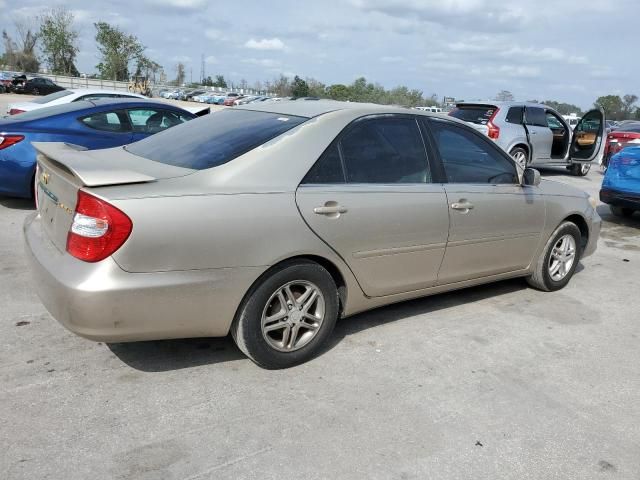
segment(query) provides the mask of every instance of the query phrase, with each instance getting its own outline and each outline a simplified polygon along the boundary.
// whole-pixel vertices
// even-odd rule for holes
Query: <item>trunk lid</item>
[[[38,163],[35,181],[35,186],[39,213],[42,219],[43,228],[55,246],[63,253],[66,249],[67,235],[73,221],[77,199],[78,189],[126,184],[155,182],[161,179],[183,176],[193,172],[193,170],[158,163],[132,154],[120,147],[110,149],[89,151],[83,147],[62,143],[33,142],[34,147],[38,153],[37,158]]]

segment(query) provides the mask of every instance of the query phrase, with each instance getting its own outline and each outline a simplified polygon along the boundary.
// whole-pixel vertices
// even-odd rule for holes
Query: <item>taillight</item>
[[[13,115],[25,112],[25,110],[15,108],[11,108],[9,111],[9,115]]]
[[[68,234],[66,250],[70,255],[87,262],[98,262],[108,257],[120,248],[132,232],[132,223],[129,217],[120,210],[107,202],[81,190],[78,193],[78,198],[72,225]]]
[[[2,150],[20,142],[24,139],[24,135],[0,135],[0,150]]]
[[[488,137],[492,139],[498,139],[500,134],[500,128],[493,123],[493,121],[499,111],[499,108],[495,108],[494,112],[493,113],[489,119],[487,123],[488,131]]]

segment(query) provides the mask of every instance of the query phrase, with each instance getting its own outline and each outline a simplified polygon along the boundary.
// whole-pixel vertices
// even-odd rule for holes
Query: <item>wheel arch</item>
[[[238,305],[234,319],[237,317],[248,298],[258,286],[276,270],[285,264],[300,261],[312,262],[320,265],[328,271],[336,284],[339,298],[339,316],[341,316],[345,309],[347,300],[347,284],[343,274],[334,262],[322,256],[311,254],[301,254],[283,259],[272,265],[265,271],[253,282],[244,295],[241,301]]]
[[[512,145],[511,145],[508,151],[510,155],[510,153],[513,149],[517,148],[521,148],[525,150],[527,152],[527,156],[530,157],[531,152],[529,147],[526,143],[519,141]]]
[[[589,237],[589,227],[587,222],[585,218],[581,215],[576,213],[568,216],[561,223],[566,221],[574,223],[579,229],[581,233],[581,251],[584,251],[588,243]]]

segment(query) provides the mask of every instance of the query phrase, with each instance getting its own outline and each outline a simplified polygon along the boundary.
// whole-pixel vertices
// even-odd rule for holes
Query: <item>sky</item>
[[[245,78],[249,83],[270,80],[279,75],[312,77],[326,83],[349,83],[361,76],[390,88],[400,85],[421,90],[425,95],[450,96],[465,100],[493,98],[502,89],[511,91],[517,100],[554,100],[568,102],[587,109],[599,95],[634,93],[640,95],[640,63],[630,60],[629,54],[635,50],[635,24],[640,16],[640,0],[319,0],[221,1],[199,0],[47,0],[22,0],[15,2],[0,0],[0,28],[13,32],[15,18],[32,19],[51,6],[64,5],[74,13],[80,36],[80,50],[77,65],[81,72],[92,73],[99,60],[95,44],[93,22],[105,21],[137,36],[146,47],[148,56],[163,65],[169,78],[175,78],[176,64],[182,61],[186,66],[187,80],[200,78],[202,54],[205,59],[206,75],[222,74],[236,83]]]

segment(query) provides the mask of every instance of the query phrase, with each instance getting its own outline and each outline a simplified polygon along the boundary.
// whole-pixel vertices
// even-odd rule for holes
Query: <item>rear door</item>
[[[328,148],[308,173],[296,193],[296,199],[300,212],[311,229],[344,259],[352,270],[366,295],[374,297],[422,289],[436,284],[438,272],[444,253],[448,233],[449,217],[444,189],[441,183],[434,183],[434,174],[427,156],[422,132],[415,117],[411,115],[382,115],[360,119],[350,125]]]
[[[447,178],[445,188],[449,205],[450,229],[446,251],[438,278],[438,284],[446,284],[524,269],[529,265],[539,242],[545,219],[545,204],[538,187],[520,185],[514,161],[492,142],[465,127],[446,120],[430,119],[429,124],[434,142]]]
[[[605,145],[605,136],[606,128],[604,111],[601,109],[595,109],[588,112],[580,119],[573,132],[573,136],[570,149],[570,159],[572,163],[578,163],[591,162],[603,156]]]
[[[531,156],[532,161],[539,163],[547,163],[551,161],[551,154],[553,142],[553,133],[547,123],[546,113],[544,108],[527,106],[525,109],[525,122],[529,136],[529,141],[532,149]]]

